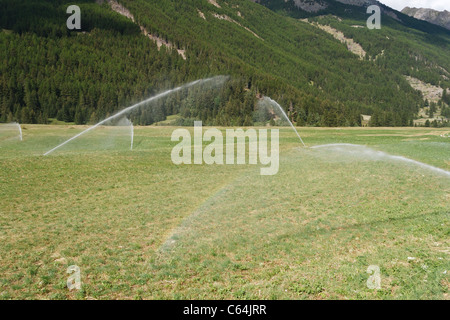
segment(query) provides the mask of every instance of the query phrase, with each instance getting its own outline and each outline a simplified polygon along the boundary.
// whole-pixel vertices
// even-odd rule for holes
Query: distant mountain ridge
[[[438,11],[433,9],[425,8],[415,8],[405,7],[401,12],[417,19],[423,20],[443,27],[450,30],[450,12],[446,10],[442,11]]]

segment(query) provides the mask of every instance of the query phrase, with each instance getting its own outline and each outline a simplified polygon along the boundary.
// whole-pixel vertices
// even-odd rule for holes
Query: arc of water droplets
[[[132,127],[130,127],[131,133],[131,145],[130,149],[131,151],[133,150],[134,136],[134,127],[132,122],[130,121],[131,122],[130,126]]]
[[[291,121],[290,122],[289,118],[282,107],[274,100],[268,97],[266,97],[262,98],[266,101],[267,101],[273,105],[275,105],[281,111],[283,115],[290,125],[298,137],[303,146],[306,147],[306,146],[298,132],[295,128]]]
[[[19,133],[20,141],[23,141],[23,136],[21,127],[19,123],[16,123],[17,127],[18,127]]]
[[[164,92],[126,108],[112,116],[109,117],[92,126],[71,138],[59,145],[45,153],[44,156],[46,156],[53,152],[59,148],[76,139],[86,133],[107,122],[129,112],[138,107],[150,102],[154,101],[171,94],[178,91],[194,86],[198,84],[220,79],[224,80],[227,78],[223,76],[216,76],[216,77],[205,79],[201,79],[173,89]]]
[[[411,164],[430,170],[434,172],[445,176],[450,177],[450,172],[440,168],[436,167],[414,160],[401,156],[392,155],[384,152],[375,150],[362,145],[351,144],[345,143],[335,144],[320,145],[311,147],[311,149],[326,149],[343,152],[347,152],[352,148],[358,150],[359,154],[367,157],[373,160],[379,160],[387,159],[396,161],[400,161]]]

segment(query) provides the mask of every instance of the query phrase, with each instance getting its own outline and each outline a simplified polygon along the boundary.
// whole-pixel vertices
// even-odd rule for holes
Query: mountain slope
[[[450,30],[450,12],[446,11],[439,11],[431,9],[423,8],[415,8],[405,7],[401,12],[417,19],[424,20],[431,23],[438,25]]]
[[[310,23],[328,32],[345,44],[352,50],[351,43],[356,47],[356,53],[365,52],[365,57],[378,65],[383,65],[386,69],[395,74],[400,74],[408,80],[410,86],[415,88],[414,83],[422,81],[428,86],[437,86],[441,91],[449,86],[449,57],[450,47],[449,42],[450,32],[445,29],[411,17],[385,6],[374,0],[319,0],[325,9],[316,12],[305,10],[296,5],[297,1],[271,0],[258,0],[256,1],[281,14],[296,18],[308,18],[302,20]],[[381,30],[369,30],[365,28],[366,20],[369,16],[366,12],[367,5],[378,4],[382,10]],[[442,113],[444,121],[450,115],[450,111],[444,97],[440,95],[437,104]],[[430,108],[429,102],[426,98],[427,91],[425,86],[421,93],[425,103],[420,108],[421,115]],[[318,1],[305,1],[310,4]],[[432,110],[436,106],[431,106]],[[383,121],[383,125],[387,124]]]
[[[380,32],[352,26],[356,24],[363,26],[367,15],[358,11],[350,15],[345,4],[332,2],[336,12],[344,12],[341,21],[331,16],[319,18],[307,13],[308,22],[288,17],[299,13],[284,11],[282,15],[250,0],[217,1],[199,0],[175,1],[139,0],[116,1],[132,15],[132,19],[114,11],[109,0],[100,5],[92,1],[80,1],[83,17],[82,32],[69,32],[65,27],[67,1],[24,1],[0,0],[4,13],[1,19],[0,49],[2,62],[0,80],[0,121],[45,122],[50,118],[83,123],[96,121],[134,102],[177,84],[204,77],[221,74],[232,75],[232,80],[216,97],[200,94],[191,98],[174,97],[132,116],[134,123],[149,124],[163,120],[169,114],[179,114],[185,119],[200,119],[211,125],[251,125],[256,96],[262,94],[271,96],[288,109],[291,117],[300,124],[330,126],[361,125],[361,114],[378,114],[381,121],[376,125],[408,125],[426,104],[420,93],[410,86],[405,75],[446,88],[450,87],[450,63],[447,53],[450,47],[450,36],[439,28],[427,33],[428,24],[419,21],[419,28],[411,28],[388,16]],[[316,26],[312,22],[329,25],[361,45],[368,55],[363,59],[349,51],[346,45]]]

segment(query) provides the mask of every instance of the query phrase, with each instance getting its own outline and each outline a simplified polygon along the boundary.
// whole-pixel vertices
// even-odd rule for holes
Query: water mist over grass
[[[127,134],[129,131],[130,139],[130,148],[131,152],[133,150],[134,138],[134,128],[133,124],[128,118],[124,117],[125,118],[121,118],[116,124],[116,126],[122,127],[126,127]]]
[[[339,161],[339,159],[345,160],[364,161],[393,161],[400,162],[411,165],[417,166],[443,176],[450,177],[450,172],[443,169],[439,168],[414,160],[401,156],[391,155],[382,151],[378,151],[362,145],[350,144],[328,144],[326,145],[321,145],[310,147],[314,150],[320,151],[319,155],[334,161]],[[341,157],[336,157],[338,155]]]
[[[2,140],[6,140],[14,138],[18,138],[21,141],[23,141],[22,129],[19,123],[13,122],[14,123],[0,124],[0,141]]]
[[[215,86],[222,85],[229,78],[226,76],[216,76],[216,77],[205,79],[201,79],[170,90],[164,92],[145,100],[124,109],[114,115],[107,118],[92,126],[50,150],[43,155],[46,156],[70,142],[76,139],[90,131],[100,126],[120,117],[128,114],[134,110],[147,104],[170,95],[172,94],[197,85],[210,84]]]
[[[274,100],[268,97],[263,97],[258,103],[258,110],[255,111],[254,118],[257,122],[263,122],[271,119],[275,120],[276,118],[275,124],[280,126],[287,125],[291,127],[298,137],[303,146],[306,147],[301,137],[291,121],[282,107]]]

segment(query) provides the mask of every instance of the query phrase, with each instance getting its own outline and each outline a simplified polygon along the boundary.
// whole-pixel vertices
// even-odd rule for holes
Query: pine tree
[[[85,123],[82,109],[79,107],[77,107],[74,118],[75,124],[80,125]]]

